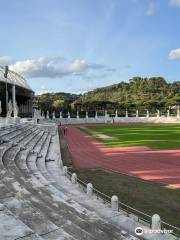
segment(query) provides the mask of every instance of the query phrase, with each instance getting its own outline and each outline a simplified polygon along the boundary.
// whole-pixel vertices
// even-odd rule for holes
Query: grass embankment
[[[98,140],[108,146],[113,147],[120,146],[118,147],[139,146],[144,146],[148,147],[152,149],[175,149],[180,148],[180,125],[164,124],[165,125],[159,124],[155,124],[149,125],[145,124],[141,125],[137,124],[127,125],[120,125],[92,126],[88,126],[79,129],[90,135],[97,140]],[[106,139],[99,137],[97,133],[102,133],[114,139],[112,140]]]
[[[150,182],[141,180],[137,178],[124,175],[116,173],[109,171],[98,169],[92,170],[89,169],[77,171],[78,177],[82,180],[86,182],[91,182],[95,188],[106,194],[110,196],[114,195],[114,194],[118,196],[120,201],[132,207],[151,215],[158,213],[163,220],[180,228],[180,189],[169,189],[164,186],[160,184]]]

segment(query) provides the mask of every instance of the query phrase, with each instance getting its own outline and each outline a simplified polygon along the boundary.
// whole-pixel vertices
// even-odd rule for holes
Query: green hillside
[[[168,108],[171,107],[171,113],[176,112],[176,108],[180,105],[180,81],[175,81],[169,84],[163,77],[143,78],[139,77],[135,77],[126,82],[121,82],[107,87],[99,88],[81,95],[72,94],[68,93],[48,93],[38,96],[38,102],[39,108],[45,111],[54,111],[53,102],[57,100],[64,100],[64,103],[57,109],[64,111],[70,111],[72,112],[77,110],[82,111],[95,111],[96,109],[103,110],[107,109],[113,113],[115,109],[119,109],[123,112],[118,113],[124,115],[124,112],[127,107],[129,114],[134,113],[137,108],[139,110],[140,114],[144,114],[147,109],[155,113],[156,109],[160,109],[162,113],[167,111]]]
[[[81,97],[81,95],[74,94],[68,93],[61,92],[57,93],[47,93],[37,96],[38,102],[38,106],[42,111],[46,112],[47,110],[51,112],[55,110],[63,110],[67,111],[69,110],[72,103]],[[64,103],[58,108],[60,109],[55,109],[53,105],[53,103],[57,100],[63,100]]]
[[[165,79],[161,77],[145,78],[137,77],[133,77],[135,78],[129,80],[129,82],[121,82],[118,84],[96,89],[90,92],[86,93],[75,102],[75,106],[79,106],[90,109],[95,107],[111,109],[116,107],[123,108],[138,109],[145,108],[151,110],[160,109],[164,109],[170,106],[180,105],[180,81],[176,81],[172,83],[168,83]]]

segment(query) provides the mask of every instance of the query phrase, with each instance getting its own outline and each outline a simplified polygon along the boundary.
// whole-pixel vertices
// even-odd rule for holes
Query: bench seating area
[[[24,123],[18,126],[18,124],[4,128],[0,128],[0,240],[13,240],[17,239],[30,240],[50,239],[48,240],[70,239],[84,240],[103,239],[103,240],[138,239],[128,235],[123,236],[120,229],[113,225],[108,223],[100,218],[92,218],[94,213],[68,198],[68,193],[62,189],[61,183],[57,181],[57,173],[60,169],[61,161],[58,154],[59,149],[56,149],[58,141],[57,127],[45,125],[43,126]]]

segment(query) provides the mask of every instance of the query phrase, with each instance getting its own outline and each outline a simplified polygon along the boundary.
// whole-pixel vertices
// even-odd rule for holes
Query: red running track
[[[111,148],[106,146],[87,135],[77,128],[73,126],[68,126],[66,138],[69,148],[70,152],[72,153],[73,159],[75,165],[77,169],[92,168],[99,168],[108,169],[117,172],[129,175],[138,177],[145,180],[154,181],[168,185],[171,185],[176,188],[180,187],[180,149],[174,150],[152,150],[146,147],[115,147]]]

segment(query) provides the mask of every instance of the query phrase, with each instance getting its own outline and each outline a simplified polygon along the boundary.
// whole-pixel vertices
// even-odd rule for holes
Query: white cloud
[[[148,6],[146,13],[147,16],[151,16],[155,13],[156,5],[155,1],[151,1]]]
[[[180,0],[170,0],[170,5],[176,6],[180,6]]]
[[[36,95],[40,95],[45,94],[51,92],[47,89],[42,89],[37,91],[36,90]]]
[[[79,59],[75,60],[71,63],[66,65],[64,68],[65,71],[71,73],[81,73],[91,69],[103,69],[107,66],[98,64],[91,63],[91,64],[86,62],[85,60],[77,60]]]
[[[85,60],[81,60],[77,59],[71,62],[65,63],[62,60],[62,58],[45,58],[41,57],[37,59],[31,59],[23,61],[18,61],[13,64],[9,66],[11,70],[13,70],[26,77],[34,78],[45,77],[53,78],[66,76],[75,75],[83,75],[91,71],[99,70],[103,70],[107,71],[107,67],[104,65],[93,63],[89,63]]]
[[[9,56],[0,56],[0,66],[4,66],[9,65],[13,62],[12,58]]]
[[[41,95],[46,93],[55,92],[54,89],[50,89],[45,87],[46,86],[41,86],[41,88],[40,89],[36,91],[36,95]]]
[[[169,59],[172,60],[180,60],[180,48],[172,50],[171,50],[169,54]]]
[[[34,77],[54,77],[58,76],[58,73],[54,66],[56,66],[58,62],[57,58],[42,58],[42,57],[37,59],[33,59],[22,61],[18,61],[14,64],[9,66],[10,69],[23,75],[24,76],[33,78]]]

